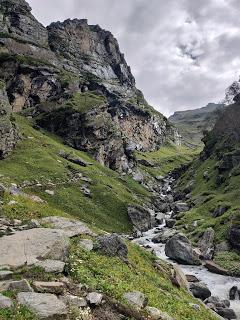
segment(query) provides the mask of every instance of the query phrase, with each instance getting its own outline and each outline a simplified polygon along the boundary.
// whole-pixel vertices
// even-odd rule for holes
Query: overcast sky
[[[148,101],[156,108],[167,116],[178,110],[192,109],[204,106],[209,102],[217,102],[223,98],[226,87],[239,77],[240,71],[240,0],[91,0],[29,0],[34,15],[46,26],[53,21],[62,21],[68,18],[87,18],[90,24],[98,24],[105,29],[110,30],[119,41],[121,50],[125,55],[127,62],[131,67],[138,86],[143,92]]]

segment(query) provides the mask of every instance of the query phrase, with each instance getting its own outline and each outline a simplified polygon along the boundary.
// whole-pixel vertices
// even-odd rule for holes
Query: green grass
[[[199,150],[193,150],[183,146],[178,147],[171,144],[162,147],[158,150],[154,152],[142,153],[138,152],[136,155],[137,159],[145,159],[152,162],[154,165],[154,167],[149,167],[139,166],[143,169],[148,172],[151,176],[155,177],[159,175],[164,175],[168,174],[172,170],[184,164],[191,162],[195,156],[199,153]]]
[[[14,308],[8,309],[0,309],[0,320],[37,320],[37,317],[25,307],[23,306],[19,306],[16,304],[15,303]]]
[[[141,204],[150,199],[150,194],[140,185],[127,176],[123,177],[117,173],[101,165],[88,156],[86,153],[74,150],[64,145],[60,139],[43,131],[36,130],[32,128],[26,119],[20,116],[16,116],[17,123],[20,129],[23,138],[14,151],[8,158],[0,162],[0,182],[6,185],[10,185],[12,183],[21,184],[26,180],[31,182],[35,181],[40,183],[43,187],[31,187],[24,189],[25,193],[37,195],[47,202],[46,204],[39,204],[23,197],[15,197],[6,195],[4,199],[4,203],[1,209],[2,213],[9,217],[25,219],[34,218],[51,215],[69,215],[74,216],[83,221],[106,231],[125,232],[131,231],[131,227],[127,213],[127,206],[134,203]],[[85,197],[81,190],[81,186],[86,183],[80,180],[76,182],[69,182],[70,175],[73,170],[92,180],[89,186],[92,194],[92,198]],[[70,163],[58,155],[60,150],[80,156],[84,160],[93,164],[86,167],[82,167]],[[44,191],[48,189],[56,191],[54,196],[49,195]],[[9,205],[10,200],[16,200],[16,204]]]
[[[106,99],[102,96],[97,95],[92,92],[87,92],[83,93],[76,93],[66,104],[67,107],[70,107],[76,111],[80,112],[81,113],[85,113],[89,111],[94,108],[98,107],[102,105],[106,102]]]
[[[199,304],[202,311],[196,311],[189,306],[189,303],[199,303],[195,299],[190,296],[185,290],[174,287],[170,281],[167,273],[157,271],[153,266],[156,257],[134,245],[128,244],[129,256],[129,265],[117,258],[113,258],[102,255],[97,252],[87,252],[81,249],[76,245],[72,246],[69,269],[74,280],[78,282],[85,283],[91,287],[111,296],[124,303],[123,295],[127,292],[132,291],[139,291],[144,293],[149,299],[149,306],[155,307],[166,312],[177,320],[186,320],[215,319],[215,317]],[[167,271],[169,269],[164,263],[164,267]]]

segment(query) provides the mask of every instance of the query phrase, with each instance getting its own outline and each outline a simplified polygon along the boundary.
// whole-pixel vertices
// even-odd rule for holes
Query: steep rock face
[[[12,151],[16,144],[19,138],[15,125],[11,120],[11,116],[10,112],[11,108],[8,99],[5,89],[5,84],[2,82],[0,82],[0,159],[4,158]]]
[[[103,80],[119,80],[121,84],[125,83],[131,86],[135,86],[135,80],[131,73],[130,67],[127,64],[122,53],[120,51],[118,43],[111,33],[102,29],[98,26],[88,25],[87,20],[83,19],[81,20],[75,19],[73,20],[67,20],[62,23],[59,22],[53,23],[48,27],[49,39],[50,46],[52,50],[66,59],[71,61],[76,68],[92,74]]]
[[[32,43],[41,47],[48,47],[48,35],[46,30],[34,17],[31,13],[31,8],[25,0],[0,0],[0,26],[1,32],[5,33],[6,38],[13,38]]]
[[[0,11],[2,15],[0,22],[0,69],[1,78],[7,83],[7,91],[13,112],[19,112],[26,108],[25,113],[34,117],[38,115],[38,123],[49,130],[60,135],[67,143],[75,148],[89,152],[101,163],[115,170],[128,172],[134,164],[134,158],[133,154],[135,150],[147,151],[156,150],[167,140],[180,142],[177,133],[164,117],[147,104],[142,94],[135,86],[135,80],[121,52],[117,41],[110,32],[104,30],[97,26],[88,25],[87,20],[80,20],[76,19],[53,23],[46,29],[32,16],[30,6],[23,0],[1,0],[0,5]]]

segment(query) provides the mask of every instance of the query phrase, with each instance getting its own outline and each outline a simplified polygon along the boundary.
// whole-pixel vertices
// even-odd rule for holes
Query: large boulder
[[[165,248],[165,254],[170,258],[180,263],[192,265],[200,265],[201,263],[199,259],[199,255],[194,250],[190,242],[187,237],[181,234],[176,234],[178,235],[175,235],[167,241]]]
[[[42,223],[46,224],[51,228],[60,230],[60,229],[64,232],[67,237],[72,237],[82,235],[93,235],[93,233],[85,224],[80,221],[74,219],[64,218],[66,217],[51,216],[53,217],[48,217],[41,219]]]
[[[192,293],[194,297],[199,298],[202,300],[204,300],[210,297],[211,296],[211,292],[207,287],[205,284],[201,283],[191,283],[190,286],[190,290]]]
[[[151,211],[144,208],[140,206],[134,205],[129,205],[128,208],[128,215],[134,227],[138,230],[143,232],[148,230],[154,227],[155,221],[154,216],[155,215],[151,213]]]
[[[65,303],[58,299],[55,295],[51,294],[33,293],[26,293],[22,292],[17,295],[17,299],[18,303],[25,306],[31,311],[36,314],[39,319],[50,320],[58,320],[67,319],[67,317],[68,311],[66,306]]]
[[[208,260],[212,259],[214,252],[214,239],[215,233],[213,229],[214,228],[208,228],[203,234],[198,243],[198,246],[201,252],[203,258]]]
[[[124,261],[127,261],[128,255],[128,249],[125,243],[122,239],[121,237],[116,234],[113,234],[109,236],[102,236],[97,238],[98,242],[98,248],[103,254],[114,257],[114,256],[118,257]]]
[[[5,266],[7,265],[13,268],[24,266],[26,264],[31,265],[36,263],[40,259],[50,258],[51,259],[64,261],[67,258],[69,246],[69,240],[61,230],[56,230],[44,228],[37,228],[34,229],[16,232],[14,235],[1,237],[0,240],[0,265]]]

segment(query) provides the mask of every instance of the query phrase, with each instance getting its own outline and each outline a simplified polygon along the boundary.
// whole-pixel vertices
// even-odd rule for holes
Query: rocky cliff
[[[88,25],[87,20],[67,20],[63,22],[52,23],[49,27],[45,28],[32,16],[30,7],[25,1],[4,0],[0,2],[0,69],[1,77],[7,84],[7,91],[13,112],[23,112],[29,116],[37,117],[38,124],[62,136],[66,143],[78,149],[89,152],[104,165],[120,171],[129,171],[134,165],[134,150],[147,151],[155,150],[168,140],[179,143],[179,138],[176,131],[163,116],[148,105],[140,91],[136,89],[134,77],[121,52],[117,41],[110,32],[104,30],[97,26]]]

